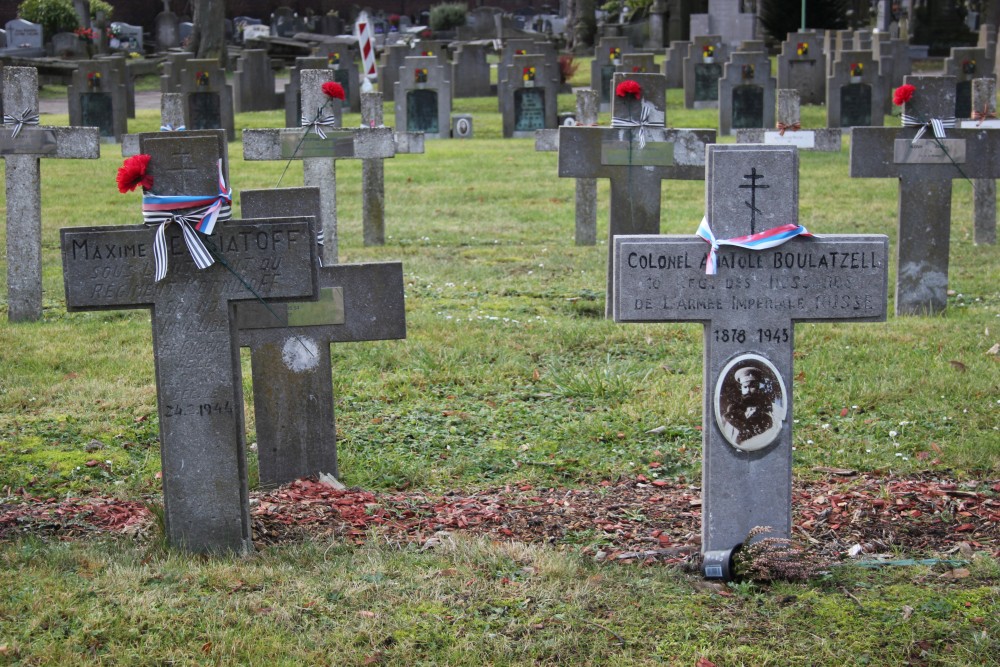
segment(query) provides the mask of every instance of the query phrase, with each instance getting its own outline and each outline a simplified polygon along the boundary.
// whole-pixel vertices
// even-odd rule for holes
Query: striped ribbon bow
[[[785,131],[799,131],[801,128],[801,123],[798,121],[790,124],[787,124],[780,122],[777,123],[776,128],[779,132],[779,136],[784,136]]]
[[[3,114],[3,125],[15,125],[11,137],[13,139],[17,137],[24,125],[40,125],[40,119],[39,114],[30,109],[26,109],[18,115]]]
[[[307,134],[309,129],[313,129],[320,139],[326,139],[326,134],[323,128],[329,128],[331,129],[336,127],[336,119],[334,115],[325,115],[319,114],[315,119],[311,121],[305,116],[301,116],[301,125],[307,129]]]
[[[919,127],[920,129],[914,137],[911,143],[914,143],[922,137],[926,132],[928,128],[931,128],[936,139],[941,139],[945,138],[945,128],[954,128],[956,125],[956,119],[952,117],[940,119],[935,118],[925,121],[914,116],[903,113],[901,117],[903,127]]]
[[[168,265],[168,251],[165,237],[166,227],[175,222],[181,227],[186,245],[197,267],[202,270],[212,265],[215,261],[196,232],[209,235],[213,232],[217,222],[230,219],[232,190],[226,186],[222,171],[222,159],[218,161],[219,179],[219,191],[218,195],[192,196],[166,196],[147,194],[143,195],[142,210],[145,225],[158,225],[154,237],[155,283],[166,277]]]
[[[790,223],[754,234],[730,239],[716,239],[708,223],[707,217],[704,217],[695,233],[709,243],[711,247],[706,262],[706,274],[714,276],[717,272],[717,253],[721,246],[732,246],[754,250],[762,250],[778,246],[797,236],[813,237],[813,235],[803,226]]]
[[[665,127],[664,119],[655,117],[653,112],[657,112],[656,108],[651,104],[643,103],[641,106],[640,116],[639,120],[632,120],[631,113],[629,118],[612,117],[611,123],[611,127],[616,128],[638,128],[637,138],[639,149],[643,149],[646,143],[645,130],[647,127],[652,128],[660,128]],[[656,113],[656,117],[662,114]]]
[[[165,123],[160,126],[160,132],[182,131],[186,131],[186,126],[182,124],[176,127],[169,123]]]

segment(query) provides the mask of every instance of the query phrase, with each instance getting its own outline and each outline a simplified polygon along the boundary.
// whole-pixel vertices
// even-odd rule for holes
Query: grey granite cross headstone
[[[402,265],[398,262],[325,265],[318,270],[320,301],[272,305],[273,314],[258,303],[241,303],[236,308],[241,347],[250,347],[260,481],[261,486],[278,485],[323,472],[339,477],[333,400],[330,343],[406,338]],[[264,190],[250,190],[241,192],[242,218],[318,215],[320,194],[317,188],[284,188]]]
[[[324,129],[326,139],[321,138],[314,129],[298,128],[272,129],[247,129],[243,131],[244,160],[303,160],[304,185],[319,187],[321,194],[321,225],[323,236],[322,260],[324,265],[336,264],[338,255],[335,160],[340,159],[391,158],[395,153],[395,141],[391,128],[341,129],[338,121],[335,129]],[[333,81],[332,70],[303,70],[300,76],[303,114],[307,119],[314,119],[321,109],[329,110],[331,103],[335,108],[340,101],[329,101],[321,89],[322,82]]]
[[[801,150],[832,152],[840,152],[842,145],[842,128],[801,129],[800,124],[800,100],[799,91],[792,89],[777,89],[777,129],[746,129],[737,131],[737,143],[761,143],[771,145],[795,146]]]
[[[792,408],[794,324],[800,321],[885,321],[888,239],[883,235],[829,235],[793,238],[772,249],[752,250],[722,245],[718,253],[718,273],[706,275],[707,244],[700,236],[660,236],[618,236],[614,243],[614,319],[618,322],[701,322],[704,327],[702,541],[706,577],[727,578],[728,557],[755,526],[770,526],[778,536],[789,537],[791,525]],[[728,239],[798,222],[798,156],[795,147],[726,144],[707,147],[706,218],[717,239]]]
[[[973,183],[974,203],[974,244],[991,245],[996,244],[996,181],[992,179],[975,179]],[[972,79],[971,103],[974,119],[961,121],[961,128],[966,129],[977,129],[1000,130],[1000,119],[996,119],[996,81],[991,78]]]
[[[592,178],[577,178],[576,183],[575,208],[575,245],[596,245],[597,185],[596,180]],[[576,91],[576,114],[575,125],[589,126],[596,125],[598,118],[599,97],[597,89],[581,89]],[[535,151],[559,151],[559,129],[542,129],[536,131]]]
[[[186,131],[184,116],[184,95],[177,93],[161,93],[161,131]],[[129,157],[139,153],[140,134],[127,134],[122,137],[121,149],[123,157]],[[213,130],[195,130],[191,136],[212,136]]]
[[[39,320],[42,315],[42,267],[40,158],[99,158],[99,129],[90,127],[81,128],[22,125],[18,131],[14,123],[6,123],[0,131],[0,156],[5,160],[6,202],[6,239],[8,319],[13,322]],[[38,74],[34,67],[3,67],[3,110],[11,117],[38,114]]]
[[[363,241],[366,246],[385,245],[385,203],[384,166],[382,158],[362,159],[362,209]],[[383,127],[383,94],[373,92],[362,92],[360,96],[362,123],[363,127],[376,128]],[[395,154],[424,154],[424,134],[420,132],[397,131],[394,135]]]
[[[610,230],[606,311],[607,317],[611,315],[612,266],[613,238],[620,234],[658,233],[660,228],[661,180],[702,180],[705,174],[704,157],[705,146],[715,142],[716,130],[703,129],[645,128],[645,148],[639,149],[636,128],[576,127],[560,127],[559,146],[559,176],[578,178],[608,178],[610,182]],[[630,114],[639,117],[635,100],[630,100],[631,109],[624,99],[614,94],[619,83],[626,80],[636,81],[642,87],[642,102],[651,104],[666,122],[665,77],[660,74],[642,74],[628,75],[617,73],[613,77],[613,117],[629,118]]]
[[[913,142],[918,127],[889,128],[857,127],[851,130],[850,177],[899,178],[897,262],[895,311],[897,315],[936,313],[945,310],[947,298],[952,179],[1000,179],[1000,133],[984,129],[947,129],[945,139],[936,139],[929,128],[922,139]],[[952,76],[907,76],[904,81],[916,87],[914,97],[903,106],[903,113],[925,121],[953,117],[955,100],[955,82]]]
[[[252,550],[239,355],[235,323],[230,314],[232,302],[254,301],[257,297],[246,285],[267,301],[317,298],[317,260],[311,219],[284,218],[268,220],[219,222],[213,234],[203,239],[223,259],[200,271],[194,265],[177,224],[170,224],[165,233],[169,263],[166,277],[154,283],[153,227],[143,225],[61,229],[61,240],[67,311],[137,308],[151,308],[166,529],[169,544],[194,552],[246,552]],[[214,136],[142,135],[140,151],[151,156],[148,172],[153,178],[152,192],[161,195],[197,195],[218,193],[218,162],[224,142],[221,130]]]

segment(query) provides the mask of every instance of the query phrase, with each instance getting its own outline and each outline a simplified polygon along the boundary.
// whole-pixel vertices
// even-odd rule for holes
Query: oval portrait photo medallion
[[[776,439],[782,428],[787,412],[787,396],[785,384],[777,369],[768,359],[756,354],[744,354],[731,359],[720,373],[714,392],[714,407],[717,424],[725,439],[737,449],[744,451],[755,451],[768,446]]]

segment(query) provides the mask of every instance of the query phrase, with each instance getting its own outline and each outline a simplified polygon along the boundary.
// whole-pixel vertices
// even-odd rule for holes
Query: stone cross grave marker
[[[701,322],[704,327],[704,350],[702,550],[706,577],[729,578],[729,556],[755,526],[771,526],[776,536],[789,537],[791,526],[792,409],[794,324],[800,321],[885,321],[888,239],[883,235],[829,235],[791,238],[782,245],[757,251],[723,244],[717,251],[717,274],[706,273],[708,245],[701,236],[666,235],[662,236],[618,236],[614,243],[614,319],[618,322]],[[706,186],[706,220],[716,239],[729,239],[798,223],[798,156],[795,147],[726,144],[708,146]]]
[[[39,320],[42,315],[42,262],[40,158],[99,158],[100,131],[92,126],[79,128],[38,126],[38,74],[34,67],[3,67],[3,92],[4,126],[0,131],[0,156],[5,160],[6,204],[6,238],[8,317],[11,322]]]
[[[336,264],[338,255],[335,160],[342,159],[391,158],[395,153],[395,141],[391,128],[340,129],[337,121],[332,129],[323,129],[324,138],[317,133],[318,128],[274,129],[248,129],[243,132],[244,159],[249,161],[258,160],[303,160],[304,185],[319,187],[321,194],[322,261],[324,265]],[[323,82],[332,81],[332,70],[304,70],[301,74],[302,108],[307,119],[315,119],[318,110],[338,105],[340,101],[328,99],[320,88]]]
[[[613,91],[626,79],[641,85],[641,101],[613,96],[612,117],[635,123],[641,120],[640,106],[645,108],[650,121],[657,121],[660,126],[632,127],[562,127],[559,131],[559,176],[578,178],[608,178],[610,182],[610,225],[609,234],[606,315],[611,316],[613,237],[622,234],[654,234],[660,232],[661,180],[703,180],[705,172],[705,146],[716,141],[716,131],[709,129],[666,129],[666,93],[665,76],[661,74],[630,74],[616,73],[613,79]],[[645,146],[640,148],[639,133],[641,128]]]
[[[974,203],[974,243],[986,245],[996,244],[996,181],[992,179],[974,179],[973,183]],[[979,130],[979,129],[1000,130],[1000,121],[996,116],[996,81],[991,78],[976,78],[971,83],[971,100],[973,119],[961,121],[961,128]]]
[[[402,264],[398,262],[329,265],[318,269],[320,301],[272,305],[273,314],[259,303],[238,303],[236,317],[241,346],[250,347],[260,480],[262,486],[278,485],[323,472],[339,477],[337,458],[330,343],[406,338]],[[318,215],[320,198],[318,188],[281,188],[265,190],[250,190],[241,192],[241,213],[244,219]]]
[[[235,323],[230,316],[230,303],[257,299],[243,281],[268,301],[317,298],[316,248],[310,219],[220,222],[206,241],[243,279],[237,278],[219,261],[202,270],[195,268],[178,225],[170,223],[166,231],[168,269],[165,278],[154,283],[154,228],[144,225],[61,229],[61,239],[67,311],[137,308],[151,308],[161,450],[162,476],[167,537],[171,545],[194,552],[246,552],[252,550],[239,356]],[[199,195],[219,192],[220,131],[216,135],[191,137],[142,135],[141,151],[151,156],[148,172],[153,178],[152,192],[159,195]]]
[[[161,132],[182,132],[188,130],[184,124],[184,96],[179,93],[161,93]],[[123,157],[129,157],[139,153],[140,134],[127,134],[122,137],[121,149]],[[190,136],[215,136],[215,130],[192,130]]]
[[[576,182],[575,209],[575,245],[596,245],[597,193],[597,184],[594,178],[577,178]],[[598,118],[599,95],[597,91],[592,89],[576,90],[576,126],[587,126],[596,125]],[[559,151],[559,129],[543,129],[536,131],[535,151]]]
[[[995,66],[995,55],[984,48],[964,47],[952,47],[949,57],[944,60],[944,74],[955,77],[956,83],[956,104],[954,112],[954,117],[962,119],[971,117],[972,108],[972,81],[977,78],[986,77],[992,77]]]
[[[294,62],[294,66],[288,69],[289,81],[284,88],[285,122],[285,126],[290,128],[301,127],[302,105],[301,71],[313,69],[325,69],[328,65],[328,59],[316,56],[307,56],[305,57],[297,57]],[[341,113],[338,107],[337,114]]]
[[[558,66],[544,54],[513,55],[513,64],[507,67],[506,75],[498,84],[498,95],[502,118],[503,137],[533,138],[536,130],[558,127],[557,95],[559,86]]]
[[[792,89],[777,89],[777,119],[776,130],[760,128],[738,130],[737,135],[737,143],[761,143],[769,145],[777,145],[794,146],[802,150],[833,152],[840,152],[842,142],[842,128],[802,129],[800,121],[800,100],[799,91]]]
[[[822,104],[825,100],[826,61],[823,49],[823,41],[820,33],[813,31],[788,33],[781,46],[781,52],[777,58],[777,84],[779,89],[785,88],[798,90],[803,102],[810,104]]]
[[[931,128],[926,128],[922,138],[914,140],[922,127],[913,126],[900,128],[860,127],[851,129],[850,176],[865,178],[899,178],[897,260],[895,310],[897,315],[937,313],[945,310],[947,298],[952,183],[954,179],[995,179],[1000,177],[1000,133],[985,129],[946,129],[944,138],[937,138]],[[903,105],[903,113],[925,123],[938,119],[953,118],[955,99],[955,77],[941,76],[907,76],[904,81],[916,87],[914,97]]]
[[[723,73],[723,65],[728,59],[728,48],[719,35],[698,35],[692,42],[689,48],[688,55],[683,62],[683,77],[685,108],[693,109],[718,108],[718,81]]]
[[[449,123],[451,112],[451,83],[446,77],[450,69],[440,62],[436,56],[411,56],[404,59],[395,83],[394,106],[396,124],[401,130],[409,132],[422,132],[428,138],[448,138],[450,130]]]
[[[383,158],[362,159],[362,209],[363,241],[366,246],[385,245],[385,195]],[[373,92],[362,92],[360,96],[362,119],[362,125],[369,128],[384,128],[383,115],[383,94]],[[394,133],[395,154],[424,154],[424,133],[399,131]]]
[[[127,86],[115,76],[116,63],[111,59],[81,61],[72,75],[71,82],[67,89],[69,119],[72,126],[87,127],[97,127],[103,140],[112,142],[120,141],[127,129]]]

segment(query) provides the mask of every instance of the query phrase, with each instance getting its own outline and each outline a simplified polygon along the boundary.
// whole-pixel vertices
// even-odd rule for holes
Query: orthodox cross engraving
[[[762,213],[756,204],[756,190],[770,188],[770,186],[765,184],[758,184],[756,180],[764,178],[764,174],[757,174],[757,168],[753,167],[750,174],[743,175],[743,179],[749,179],[751,183],[738,186],[739,189],[751,189],[751,200],[748,202],[744,201],[744,204],[750,209],[751,215],[751,222],[750,220],[751,229],[750,234],[756,234],[756,213]]]

